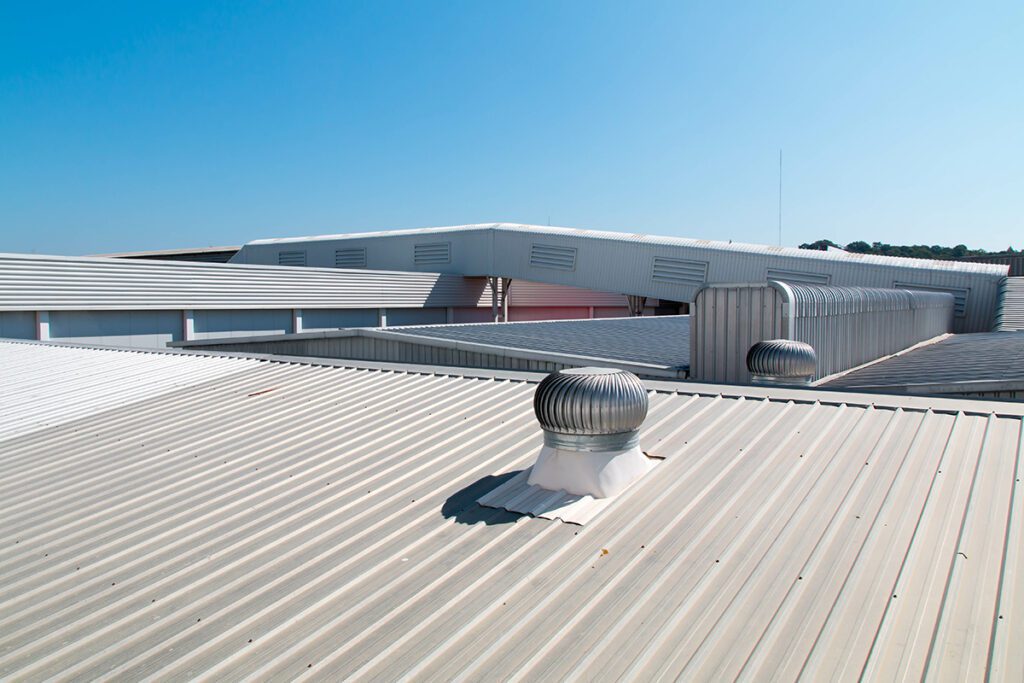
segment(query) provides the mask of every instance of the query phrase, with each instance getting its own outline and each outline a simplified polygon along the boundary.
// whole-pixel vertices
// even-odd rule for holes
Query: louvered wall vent
[[[438,243],[432,243],[418,244],[414,245],[414,264],[419,265],[425,265],[448,264],[451,260],[451,242],[440,242]]]
[[[952,294],[954,298],[954,315],[958,318],[963,318],[966,314],[966,306],[970,289],[934,286],[896,281],[893,285],[894,288],[937,292],[943,292]]]
[[[303,251],[281,251],[278,255],[278,265],[287,266],[306,266],[306,251],[302,250]]]
[[[335,250],[335,267],[342,268],[366,268],[366,248],[347,248],[345,249],[339,249]]]
[[[681,285],[701,285],[706,282],[708,263],[704,261],[697,261],[664,257],[653,257],[652,279],[656,281]]]
[[[530,260],[530,266],[535,267],[566,271],[575,271],[577,248],[538,244],[531,245]]]
[[[805,284],[830,285],[830,274],[815,273],[800,271],[780,269],[768,269],[767,274],[767,280],[775,280],[779,281]]]

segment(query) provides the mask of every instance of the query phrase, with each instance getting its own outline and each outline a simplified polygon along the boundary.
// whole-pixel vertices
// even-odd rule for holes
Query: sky
[[[0,251],[72,254],[233,245],[260,238],[503,221],[775,244],[779,238],[779,154],[782,149],[782,242],[788,246],[815,240],[942,244],[991,249],[1024,248],[1024,2],[785,2],[441,2],[18,2],[0,0]]]

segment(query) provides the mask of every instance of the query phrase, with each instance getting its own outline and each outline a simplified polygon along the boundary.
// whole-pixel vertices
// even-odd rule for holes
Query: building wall
[[[31,311],[0,311],[0,337],[16,339],[36,339],[35,320],[35,313]]]
[[[277,334],[293,332],[292,322],[293,315],[291,310],[198,310],[193,312],[194,318],[194,339],[203,339],[242,336],[250,336],[254,334]]]
[[[372,327],[379,325],[379,309],[346,309],[342,310],[320,309],[303,309],[302,325],[303,331],[308,331],[354,327]]]
[[[912,259],[664,237],[506,224],[492,224],[421,230],[258,241],[243,246],[233,262],[276,264],[282,252],[302,251],[307,266],[331,267],[339,250],[360,250],[366,267],[402,271],[432,271],[470,276],[498,276],[527,281],[691,303],[705,283],[766,283],[769,279],[876,288],[918,287],[953,292],[963,300],[954,322],[954,331],[990,331],[993,322],[998,284],[1008,267],[990,264]]]
[[[131,348],[163,348],[168,342],[182,340],[182,315],[176,311],[51,311],[49,315],[49,339],[70,342],[120,346]]]
[[[28,339],[45,338],[75,342],[155,349],[181,339],[284,333],[293,331],[293,310],[301,310],[301,330],[383,325],[392,326],[492,321],[492,297],[487,278],[420,272],[385,272],[360,269],[314,268],[139,260],[113,258],[0,254],[0,337]],[[521,281],[514,283],[509,295],[510,320],[538,320],[571,317],[588,318],[602,306],[623,305],[624,295]],[[36,314],[48,316],[49,322],[36,331]],[[187,334],[183,316],[191,310],[191,332]]]

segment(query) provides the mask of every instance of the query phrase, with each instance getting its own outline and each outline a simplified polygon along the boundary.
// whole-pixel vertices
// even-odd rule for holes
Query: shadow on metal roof
[[[512,524],[525,515],[483,507],[477,504],[477,499],[500,486],[519,474],[523,470],[517,470],[495,475],[488,475],[459,490],[446,500],[441,509],[441,514],[447,519],[453,519],[456,523],[472,525],[482,522],[488,525]]]

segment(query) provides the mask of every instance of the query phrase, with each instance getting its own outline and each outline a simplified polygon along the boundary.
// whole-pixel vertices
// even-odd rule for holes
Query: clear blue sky
[[[1024,3],[876,3],[488,2],[162,3],[144,2],[0,3],[0,250],[68,254],[231,244],[264,237],[496,221],[508,221],[771,243],[776,240],[778,149],[784,149],[784,244],[823,239],[1024,248]]]

